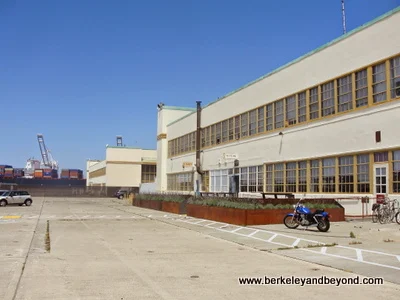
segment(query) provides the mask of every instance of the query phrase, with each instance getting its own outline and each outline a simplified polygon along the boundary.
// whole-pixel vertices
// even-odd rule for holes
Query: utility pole
[[[343,30],[343,34],[346,34],[346,24],[345,9],[345,5],[344,0],[341,0],[342,6],[342,14]]]

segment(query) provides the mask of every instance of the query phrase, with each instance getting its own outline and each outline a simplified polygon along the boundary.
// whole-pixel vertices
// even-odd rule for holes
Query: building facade
[[[166,135],[162,143],[158,143],[157,152],[167,154],[158,158],[158,170],[166,174],[168,183],[158,184],[159,191],[194,191],[229,192],[235,182],[231,179],[238,174],[240,195],[249,195],[261,192],[291,192],[298,195],[338,197],[361,196],[380,194],[399,195],[400,191],[400,91],[400,37],[397,32],[400,25],[400,7],[392,11],[296,60],[203,107],[201,113],[200,163],[203,174],[196,173],[196,142],[197,114],[195,110],[188,111],[163,127],[158,133]],[[158,111],[159,123],[165,112],[162,106]]]
[[[146,183],[155,182],[157,161],[156,150],[150,150],[131,147],[119,146],[115,147],[111,146],[106,146],[106,160],[87,160],[87,186],[121,187],[134,188],[140,187],[141,183]]]

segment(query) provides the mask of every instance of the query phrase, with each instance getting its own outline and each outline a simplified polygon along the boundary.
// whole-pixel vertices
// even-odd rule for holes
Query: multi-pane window
[[[248,190],[248,168],[246,167],[240,169],[240,191],[243,192],[247,192]]]
[[[338,112],[348,111],[349,110],[353,109],[353,104],[352,99],[353,101],[352,92],[352,75],[348,75],[338,79],[337,82],[338,104]]]
[[[263,171],[263,167],[262,165],[257,167],[257,191],[259,192],[263,192],[263,185],[264,187],[263,176],[264,172]]]
[[[306,121],[306,92],[303,92],[298,94],[298,99],[297,103],[298,111],[298,123],[301,123]]]
[[[264,107],[260,107],[259,109],[258,107],[258,128],[257,132],[260,133],[264,132],[264,120],[265,118]]]
[[[248,175],[249,173],[248,179],[249,177],[248,186],[248,192],[256,192],[257,190],[257,167],[255,166],[253,167],[249,167],[248,170]]]
[[[167,189],[171,191],[193,191],[193,174],[191,173],[180,173],[176,174],[168,174],[167,177]]]
[[[288,125],[291,125],[296,124],[296,117],[297,113],[296,108],[296,96],[294,95],[287,98],[286,99],[286,120]]]
[[[229,121],[229,141],[233,140],[234,136],[234,125],[233,127],[234,122],[234,118],[230,118]]]
[[[356,102],[356,107],[360,107],[368,105],[368,86],[367,73],[367,69],[365,69],[355,73],[355,78]]]
[[[386,151],[382,151],[384,152],[375,152],[374,155],[374,162],[376,163],[383,162],[387,162],[388,160],[388,152]]]
[[[222,141],[223,143],[227,141],[228,141],[228,120],[224,120],[222,123]]]
[[[221,142],[221,122],[220,122],[215,125],[216,131],[216,144],[220,144]]]
[[[273,124],[273,104],[271,103],[266,106],[266,130],[269,131],[273,130],[274,129]]]
[[[298,162],[298,192],[307,192],[307,162],[305,161],[302,161]]]
[[[200,189],[204,192],[209,192],[209,183],[210,179],[209,175],[209,171],[205,171],[203,175],[202,176],[202,189]]]
[[[248,128],[249,126],[248,113],[245,113],[241,115],[241,136],[242,138],[248,136]]]
[[[250,136],[256,134],[257,130],[257,111],[256,109],[249,112],[249,134]]]
[[[240,116],[236,116],[235,119],[235,139],[240,139]]]
[[[385,63],[381,63],[372,67],[372,77],[373,83],[372,87],[373,93],[373,102],[376,103],[382,102],[387,100],[386,93],[386,70]]]
[[[400,56],[393,59],[392,58],[390,62],[391,90],[391,97],[394,98],[400,97]]]
[[[398,151],[393,151],[393,174],[393,193],[400,193],[400,150],[396,150]]]
[[[142,183],[148,183],[155,182],[156,172],[156,165],[142,165],[141,180]]]
[[[360,154],[362,155],[357,155],[357,192],[362,193],[369,193],[370,191],[370,186],[369,165],[369,154]]]
[[[273,166],[272,164],[270,165],[266,165],[265,177],[266,187],[266,192],[273,192]]]
[[[335,192],[335,158],[325,158],[327,159],[322,159],[322,192]]]
[[[330,115],[335,114],[335,110],[334,91],[334,82],[332,81],[321,86],[321,106],[322,116],[326,116]]]
[[[228,169],[223,169],[225,170],[216,170],[210,171],[210,191],[213,192],[229,192],[229,182]]]
[[[201,148],[204,148],[205,146],[205,128],[202,128],[201,131]]]
[[[172,141],[168,141],[168,157],[171,157],[173,155],[172,152],[172,144],[173,146]]]
[[[318,192],[320,191],[319,186],[319,180],[320,164],[319,160],[312,160],[310,163],[310,176],[311,174],[310,190],[312,192]]]
[[[284,190],[284,164],[282,163],[277,163],[279,164],[274,164],[274,192],[283,192]]]
[[[285,188],[286,192],[296,192],[296,164],[295,162],[291,162],[286,164],[286,181]]]
[[[311,89],[310,88],[309,103],[309,110],[310,120],[319,118],[319,111],[318,92],[318,87],[316,87]]]
[[[346,156],[344,157],[339,157],[338,161],[339,165],[339,192],[342,193],[353,193],[354,191],[354,179],[353,160],[353,156]]]
[[[275,127],[275,129],[282,128],[284,125],[284,106],[283,100],[279,100],[274,103],[274,117],[275,123],[274,121]]]
[[[216,141],[216,124],[212,125],[211,126],[211,136],[210,134],[211,145],[212,147],[215,143]]]

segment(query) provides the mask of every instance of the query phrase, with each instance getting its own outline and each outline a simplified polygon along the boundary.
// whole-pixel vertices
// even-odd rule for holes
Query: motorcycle
[[[294,205],[294,212],[286,215],[283,220],[285,226],[291,229],[295,229],[299,226],[310,227],[317,227],[319,231],[323,232],[327,232],[330,227],[330,220],[329,222],[330,215],[322,209],[323,210],[316,210],[315,212],[311,212],[309,208],[300,203],[304,199],[300,199],[296,205]]]

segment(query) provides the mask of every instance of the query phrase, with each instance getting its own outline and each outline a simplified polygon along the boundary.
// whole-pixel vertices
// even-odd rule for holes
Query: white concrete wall
[[[397,30],[400,26],[400,12],[395,14],[340,41],[335,44],[320,51],[249,86],[230,95],[215,103],[203,108],[201,126],[204,127],[270,102],[280,99],[336,77],[368,65],[372,63],[399,53],[400,37]],[[196,112],[188,117],[168,127],[168,139],[172,139],[194,131],[196,127]]]
[[[157,154],[156,152],[157,160],[157,168],[156,185],[158,191],[165,191],[167,188],[166,162],[168,159],[168,141],[169,137],[168,124],[178,119],[187,114],[191,113],[190,111],[178,110],[164,108],[158,111],[158,127],[157,135],[164,133],[168,135],[166,139],[161,139],[157,141]]]
[[[107,147],[106,150],[106,160],[109,161],[123,161],[136,162],[140,162],[142,157],[142,152],[143,150],[138,148],[120,147]]]
[[[87,177],[86,185],[89,186],[95,184],[104,184],[106,183],[107,173],[106,175],[93,178],[91,178],[89,174],[94,171],[100,170],[101,169],[106,168],[106,161],[104,160],[102,161],[87,161],[87,170],[88,170],[86,179]]]
[[[141,182],[141,164],[117,164],[107,163],[107,180],[106,185],[109,187],[139,187]]]

